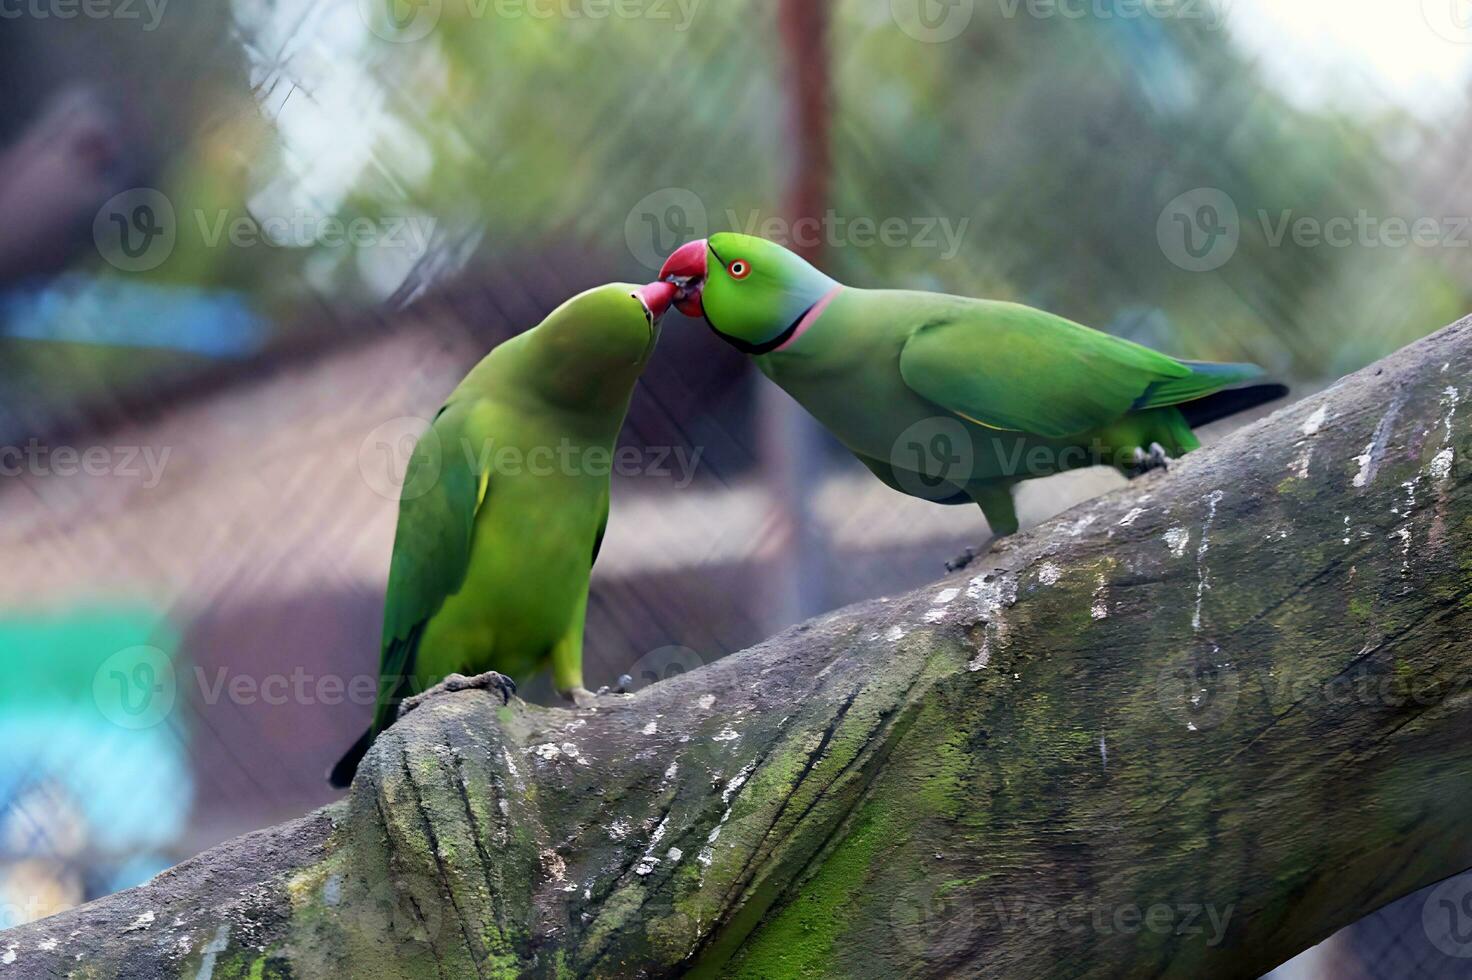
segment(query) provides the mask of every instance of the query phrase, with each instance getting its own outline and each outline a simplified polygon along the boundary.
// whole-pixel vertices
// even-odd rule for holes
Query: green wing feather
[[[426,624],[463,585],[468,570],[475,517],[488,489],[464,452],[459,452],[474,402],[452,400],[441,411],[428,432],[417,442],[405,475],[406,496],[402,497],[387,589],[380,669],[381,689],[373,730],[381,730],[392,722],[397,703],[410,691],[420,637]]]
[[[992,428],[1027,432],[1050,438],[1066,438],[1105,425],[1136,409],[1181,403],[1239,381],[1234,372],[1207,372],[1157,352],[1045,312],[1012,303],[935,297],[930,315],[905,343],[900,358],[901,377],[915,393],[958,415]]]

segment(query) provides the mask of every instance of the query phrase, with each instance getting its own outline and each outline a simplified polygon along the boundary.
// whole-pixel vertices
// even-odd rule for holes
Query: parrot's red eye
[[[732,262],[728,267],[728,271],[732,278],[738,280],[742,280],[748,277],[751,271],[750,265],[744,260],[739,259]]]

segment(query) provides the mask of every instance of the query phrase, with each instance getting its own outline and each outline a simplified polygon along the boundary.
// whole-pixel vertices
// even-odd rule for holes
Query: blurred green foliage
[[[825,261],[838,276],[862,285],[920,287],[1022,300],[1187,356],[1257,360],[1286,375],[1325,378],[1360,366],[1461,315],[1472,284],[1467,247],[1328,246],[1273,239],[1282,217],[1449,217],[1472,206],[1440,185],[1461,118],[1434,127],[1397,111],[1304,108],[1267,81],[1227,25],[1195,18],[1036,18],[1003,4],[977,4],[969,29],[948,43],[923,43],[904,32],[884,0],[837,0],[832,5],[832,211],[841,218],[901,219],[914,231],[938,220],[963,231],[958,250],[833,236]],[[780,214],[793,166],[790,90],[773,4],[641,0],[642,16],[587,16],[592,4],[528,6],[487,0],[449,0],[429,6],[382,0],[395,16],[438,8],[438,23],[419,40],[371,29],[359,3],[237,0],[224,30],[231,53],[214,67],[234,83],[208,87],[213,99],[158,107],[187,114],[185,137],[166,153],[158,180],[178,212],[178,245],[148,279],[242,289],[288,330],[301,321],[303,295],[343,305],[399,304],[469,265],[540,253],[579,254],[609,276],[648,277],[633,239],[655,233],[654,246]],[[1194,188],[1218,188],[1238,207],[1240,243],[1228,262],[1196,273],[1174,264],[1156,235],[1168,203]],[[357,244],[318,240],[326,221],[375,229]],[[387,240],[404,221],[423,231],[423,245]],[[291,231],[270,245],[258,227],[272,218]],[[671,192],[698,203],[668,222]],[[136,37],[118,52],[140,58]]]

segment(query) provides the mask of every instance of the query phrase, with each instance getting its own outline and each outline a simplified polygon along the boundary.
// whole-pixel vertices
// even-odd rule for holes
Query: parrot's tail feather
[[[1204,398],[1213,393],[1230,387],[1251,385],[1263,377],[1264,371],[1256,365],[1185,361],[1180,361],[1190,371],[1188,375],[1152,383],[1134,405],[1136,409],[1156,408],[1183,404]]]
[[[1260,384],[1250,386],[1219,391],[1178,406],[1191,428],[1195,429],[1285,397],[1289,394],[1289,388],[1281,384]]]
[[[334,788],[345,789],[349,787],[361,762],[374,740],[374,733],[370,728],[335,765],[328,776],[329,782]]]

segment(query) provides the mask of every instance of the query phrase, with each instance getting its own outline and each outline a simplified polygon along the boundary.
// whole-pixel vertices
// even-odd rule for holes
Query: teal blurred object
[[[0,690],[0,783],[0,927],[17,924],[85,899],[137,884],[173,862],[168,853],[185,829],[192,798],[186,727],[179,721],[180,691],[174,674],[179,638],[162,614],[142,606],[81,606],[59,613],[0,619],[0,667],[8,681]]]
[[[268,336],[268,323],[254,312],[246,296],[233,292],[104,277],[69,275],[48,283],[16,289],[0,295],[0,333],[13,338],[111,346],[159,348],[212,357],[242,357],[259,351]]]

